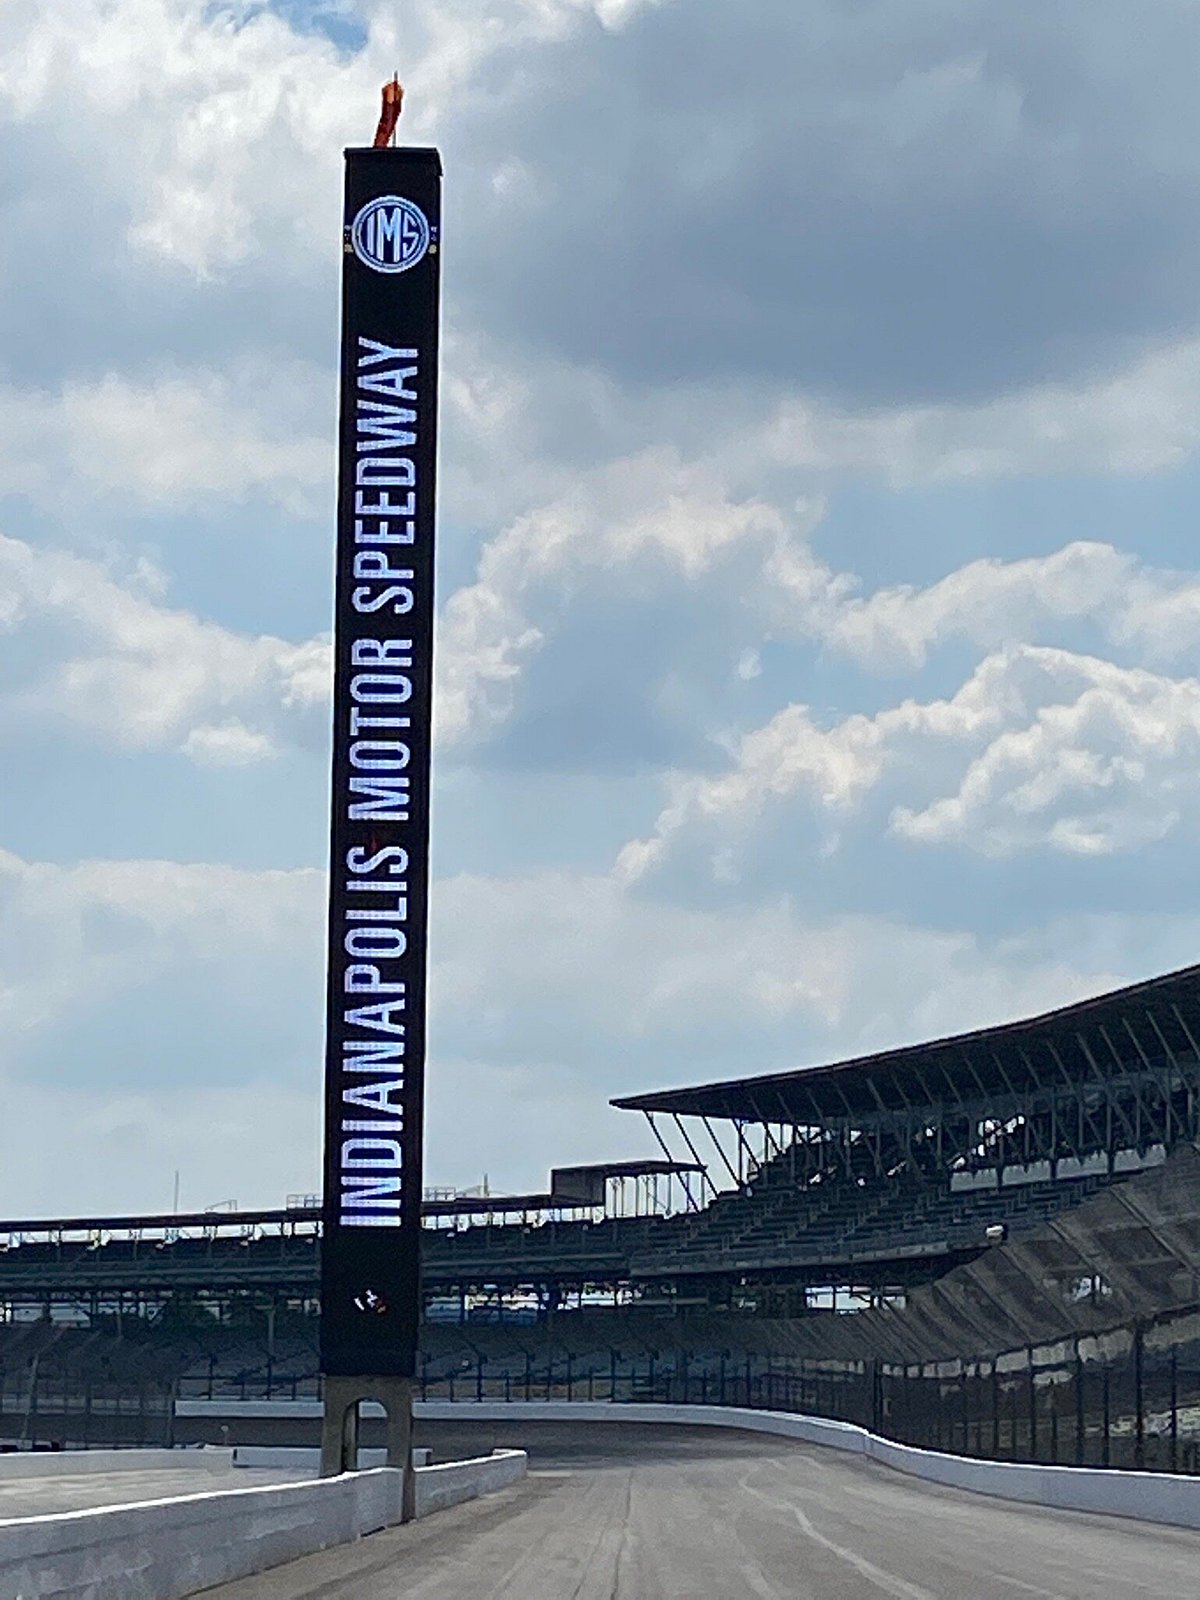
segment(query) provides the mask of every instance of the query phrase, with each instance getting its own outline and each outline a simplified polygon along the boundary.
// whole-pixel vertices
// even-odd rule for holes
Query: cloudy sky
[[[446,283],[429,1182],[534,1187],[554,1162],[654,1153],[641,1122],[604,1108],[610,1094],[800,1064],[1009,1017],[1200,958],[1200,554],[1200,128],[1198,0],[1008,0],[278,0],[2,0],[0,31],[0,1212],[10,1215],[169,1206],[177,1168],[184,1205],[276,1203],[317,1183],[340,151],[371,136],[381,81],[398,65],[408,90],[404,137],[444,150]]]

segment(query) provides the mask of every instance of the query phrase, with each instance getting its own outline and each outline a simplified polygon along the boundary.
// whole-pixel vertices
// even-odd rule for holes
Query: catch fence
[[[687,1319],[664,1331],[659,1350],[631,1353],[612,1347],[565,1349],[544,1326],[533,1349],[422,1358],[415,1393],[424,1400],[666,1402],[771,1409],[851,1422],[898,1442],[982,1459],[1200,1474],[1200,1304],[1158,1316],[1003,1352],[993,1358],[904,1365],[879,1360],[819,1360],[790,1353],[687,1347]],[[15,1444],[160,1444],[172,1442],[173,1399],[312,1399],[321,1393],[313,1356],[229,1371],[215,1361],[172,1382],[92,1371],[84,1361],[50,1369],[33,1361],[0,1365],[0,1443]],[[754,1335],[754,1319],[747,1319],[747,1343]]]
[[[984,1459],[1195,1474],[1200,1470],[1200,1307],[1181,1312],[1002,1353],[993,1359],[902,1365],[876,1361],[821,1361],[784,1355],[693,1353],[683,1349],[629,1359],[610,1351],[607,1360],[567,1356],[540,1364],[528,1356],[522,1369],[507,1362],[502,1372],[484,1358],[435,1377],[423,1371],[417,1392],[426,1400],[599,1400],[740,1406],[784,1411],[850,1422],[897,1442]]]

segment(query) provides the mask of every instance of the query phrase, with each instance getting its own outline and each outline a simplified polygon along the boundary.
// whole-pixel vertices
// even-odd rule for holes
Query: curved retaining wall
[[[1200,1479],[1124,1470],[1031,1465],[976,1460],[893,1443],[852,1424],[785,1413],[732,1407],[575,1401],[427,1401],[413,1406],[418,1419],[461,1421],[470,1416],[482,1421],[610,1422],[726,1427],[777,1435],[869,1456],[887,1466],[931,1482],[1012,1501],[1121,1516],[1200,1530]],[[200,1401],[179,1401],[179,1416],[246,1418],[313,1417],[322,1413],[319,1401]]]
[[[212,1586],[246,1576],[393,1525],[401,1521],[402,1472],[381,1468],[301,1484],[207,1492],[164,1500],[23,1519],[0,1520],[0,1596],[32,1600],[62,1600],[86,1595],[87,1600],[180,1600]],[[525,1476],[527,1461],[523,1451],[502,1451],[490,1457],[416,1470],[416,1515],[420,1517],[507,1486]]]
[[[436,1420],[460,1420],[467,1414],[489,1421],[526,1419],[559,1422],[592,1421],[725,1427],[777,1435],[867,1456],[893,1469],[941,1485],[1023,1503],[1127,1517],[1200,1530],[1200,1478],[1122,1470],[1032,1465],[976,1460],[893,1443],[852,1424],[784,1413],[732,1407],[598,1402],[465,1402],[418,1403],[416,1415]]]

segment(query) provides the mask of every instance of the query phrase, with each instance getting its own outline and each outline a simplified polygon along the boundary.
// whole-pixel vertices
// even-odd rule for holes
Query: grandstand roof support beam
[[[961,1087],[956,1084],[951,1074],[947,1069],[944,1055],[940,1053],[931,1059],[931,1065],[935,1065],[942,1078],[946,1088],[942,1095],[932,1097],[932,1103],[936,1104],[939,1100],[944,1101],[948,1099],[951,1104],[963,1105]]]
[[[939,1104],[939,1099],[922,1076],[918,1065],[914,1061],[912,1070],[926,1098],[926,1112],[920,1123],[923,1130],[933,1121],[937,1127],[938,1149],[940,1158],[942,1124],[944,1120],[944,1107]],[[901,1097],[905,1100],[907,1115],[905,1127],[905,1144],[908,1152],[910,1168],[923,1182],[927,1182],[927,1175],[917,1155],[913,1142],[913,1121],[914,1109],[900,1090]]]
[[[669,1163],[675,1164],[675,1158],[658,1129],[653,1112],[645,1110],[644,1115],[653,1135]],[[687,1210],[698,1211],[703,1208],[697,1202],[692,1194],[688,1173],[682,1172],[678,1174],[687,1202]]]
[[[1103,1024],[1097,1024],[1097,1032],[1103,1040],[1120,1072],[1122,1078],[1132,1089],[1135,1103],[1134,1140],[1134,1148],[1141,1152],[1146,1141],[1146,1122],[1153,1128],[1154,1118],[1145,1105],[1143,1097],[1143,1078],[1141,1074],[1128,1074],[1127,1069]]]
[[[994,1101],[995,1096],[986,1089],[976,1070],[975,1064],[965,1050],[960,1047],[957,1053],[959,1059],[964,1063],[980,1094],[980,1103],[985,1105],[990,1101]]]
[[[868,1074],[866,1078],[867,1087],[876,1103],[877,1114],[869,1121],[875,1132],[876,1170],[881,1173],[885,1170],[882,1152],[883,1138],[885,1125],[890,1133],[894,1135],[898,1126],[896,1109],[888,1106],[879,1093],[877,1086],[872,1075]],[[911,1146],[906,1137],[904,1146],[911,1150]],[[902,1099],[904,1093],[898,1089]]]
[[[1087,1107],[1085,1097],[1077,1077],[1073,1078],[1057,1049],[1051,1041],[1046,1040],[1046,1048],[1058,1066],[1070,1099],[1074,1101],[1076,1112],[1076,1143],[1074,1149],[1076,1159],[1082,1160],[1087,1149],[1084,1134],[1084,1121],[1088,1123],[1094,1137],[1095,1146],[1102,1149],[1107,1147],[1106,1131],[1097,1124]]]
[[[1145,1070],[1156,1077],[1163,1103],[1163,1143],[1169,1149],[1173,1141],[1172,1120],[1178,1126],[1180,1133],[1186,1133],[1174,1110],[1169,1073],[1175,1068],[1174,1056],[1164,1044],[1166,1059],[1166,1068],[1156,1069],[1128,1017],[1123,1014],[1121,1022],[1141,1061]]]
[[[678,1114],[672,1112],[672,1117],[678,1130],[694,1160],[700,1169],[702,1183],[706,1184],[710,1192],[710,1197],[715,1199],[719,1192],[712,1180],[707,1167],[702,1161],[696,1148],[681,1119]]]
[[[1178,1005],[1173,1003],[1172,1008],[1195,1056],[1200,1060],[1200,1051]],[[1197,1098],[1194,1081],[1189,1087],[1189,1097],[1190,1117],[1189,1136],[1196,1137],[1196,1118]]]
[[[710,1120],[707,1116],[702,1116],[701,1120],[719,1157],[735,1186],[740,1186],[738,1177],[723,1148],[717,1139],[713,1131]]]
[[[1015,1105],[1019,1106],[1022,1119],[1023,1147],[1024,1162],[1028,1164],[1030,1157],[1030,1103],[1028,1089],[1023,1093],[1017,1090],[1007,1072],[999,1055],[992,1049],[989,1053],[996,1068]]]
[[[766,1159],[766,1148],[768,1144],[773,1147],[775,1157],[783,1154],[782,1147],[771,1137],[769,1120],[763,1112],[754,1096],[750,1094],[748,1099],[757,1121],[757,1125],[762,1128],[764,1139],[764,1159]]]
[[[1170,1046],[1154,1013],[1147,1007],[1144,1012],[1154,1031],[1173,1070],[1178,1073],[1187,1090],[1190,1112],[1189,1120],[1184,1123],[1182,1130],[1186,1137],[1195,1137],[1195,1108],[1196,1098],[1193,1090],[1188,1084],[1188,1080],[1183,1066]],[[1168,1102],[1172,1098],[1168,1091]]]
[[[817,1100],[810,1089],[802,1088],[797,1091],[800,1099],[807,1104],[811,1117],[811,1126],[818,1128],[823,1128],[828,1120],[826,1110]]]
[[[739,1148],[739,1166],[743,1171],[743,1175],[740,1181],[743,1186],[748,1182],[750,1173],[757,1161],[743,1131],[745,1124],[744,1119],[733,1119]]]
[[[834,1086],[843,1105],[846,1113],[845,1129],[848,1171],[853,1171],[853,1164],[850,1155],[850,1148],[853,1142],[851,1135],[855,1132],[863,1133],[865,1120],[860,1112],[856,1111],[835,1079]],[[872,1150],[876,1172],[882,1175],[883,1171],[877,1139]]]
[[[1200,1048],[1191,1032],[1177,1003],[1172,1002],[1172,1009],[1180,1026],[1184,1033],[1194,1054],[1200,1059]]]
[[[776,1088],[776,1096],[780,1109],[780,1128],[785,1127],[794,1122],[794,1116],[784,1097],[781,1088]]]
[[[1094,1057],[1082,1030],[1076,1030],[1076,1037],[1091,1069],[1099,1084],[1104,1087],[1109,1115],[1108,1136],[1108,1151],[1111,1169],[1114,1148],[1112,1120],[1114,1112],[1125,1127],[1126,1133],[1132,1143],[1136,1143],[1136,1133],[1114,1092],[1111,1080],[1105,1077]]]

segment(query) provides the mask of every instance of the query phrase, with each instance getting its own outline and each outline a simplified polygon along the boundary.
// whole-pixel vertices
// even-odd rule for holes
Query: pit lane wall
[[[0,1595],[29,1600],[59,1600],[86,1595],[88,1600],[176,1600],[391,1526],[401,1521],[402,1472],[380,1467],[324,1480],[272,1487],[210,1491],[170,1499],[31,1518],[0,1520]],[[527,1471],[524,1451],[501,1451],[487,1457],[416,1470],[416,1514],[418,1518],[517,1482]],[[176,1452],[172,1467],[190,1452]],[[136,1460],[138,1451],[120,1453]]]

